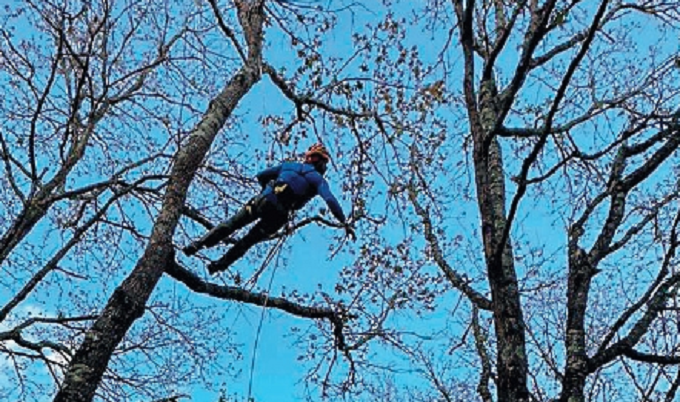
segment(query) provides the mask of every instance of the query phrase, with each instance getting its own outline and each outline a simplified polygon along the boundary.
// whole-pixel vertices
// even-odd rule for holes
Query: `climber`
[[[348,236],[354,240],[355,236],[353,229],[347,222],[341,207],[331,192],[328,183],[323,177],[330,159],[327,149],[321,144],[314,144],[305,152],[304,163],[286,162],[266,169],[257,174],[257,179],[262,188],[261,193],[246,203],[236,214],[226,221],[218,225],[198,240],[183,248],[183,252],[188,256],[193,255],[203,248],[209,248],[214,246],[237,230],[259,219],[246,235],[234,243],[224,256],[208,265],[208,271],[211,275],[224,270],[241,257],[254,245],[267,239],[285,225],[289,221],[290,212],[301,208],[317,194],[322,197],[335,217],[343,226]]]

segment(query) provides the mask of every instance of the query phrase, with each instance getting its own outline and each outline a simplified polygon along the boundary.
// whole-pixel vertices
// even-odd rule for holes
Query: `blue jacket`
[[[295,202],[292,208],[296,210],[301,208],[316,195],[319,195],[327,204],[332,213],[341,223],[345,223],[346,219],[341,207],[337,200],[331,192],[328,183],[320,173],[311,164],[292,162],[283,162],[285,163],[265,169],[257,174],[257,180],[263,188],[263,195],[273,202],[278,202],[272,186],[268,184],[273,181],[277,184],[287,184],[294,194]]]

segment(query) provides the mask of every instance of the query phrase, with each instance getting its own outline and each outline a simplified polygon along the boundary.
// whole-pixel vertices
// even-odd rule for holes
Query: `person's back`
[[[327,182],[320,171],[319,167],[307,161],[305,163],[287,162],[264,170],[257,175],[258,180],[264,187],[263,195],[273,202],[279,203],[287,209],[296,210],[301,208],[317,195],[322,197],[335,217],[343,224],[347,221],[339,203],[332,193]]]
[[[306,152],[304,163],[287,162],[265,169],[257,174],[257,179],[263,189],[262,193],[250,201],[231,218],[215,227],[200,239],[186,246],[183,250],[188,257],[204,247],[212,247],[235,231],[257,220],[255,226],[242,238],[234,243],[233,247],[220,259],[208,265],[208,271],[212,274],[225,269],[244,254],[253,245],[268,238],[285,225],[289,218],[289,211],[300,209],[317,194],[322,197],[333,214],[340,222],[350,237],[354,239],[354,233],[323,175],[330,157],[325,147],[320,144],[315,144]]]
[[[281,165],[281,170],[277,182],[288,184],[296,195],[302,199],[307,197],[311,199],[316,193],[316,188],[315,183],[319,183],[324,178],[315,170],[314,165],[296,162],[286,162]]]

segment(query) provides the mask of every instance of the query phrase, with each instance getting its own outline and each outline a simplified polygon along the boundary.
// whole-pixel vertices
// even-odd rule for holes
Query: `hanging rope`
[[[259,345],[259,340],[263,323],[264,316],[267,310],[267,305],[277,266],[275,265],[271,275],[267,289],[265,301],[262,310],[257,330],[253,349],[251,362],[247,397],[246,401],[251,402],[253,380],[254,374],[257,350]],[[260,272],[266,268],[270,263],[275,255],[282,246],[287,236],[287,234],[281,237],[275,245],[275,246],[271,248],[266,258],[258,272]]]

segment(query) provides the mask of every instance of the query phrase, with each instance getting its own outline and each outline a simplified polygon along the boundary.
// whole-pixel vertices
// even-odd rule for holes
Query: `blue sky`
[[[198,379],[196,385],[176,392],[190,394],[195,401],[216,401],[220,389],[245,399],[252,378],[252,395],[257,402],[277,402],[298,401],[306,395],[305,376],[315,361],[297,361],[309,345],[308,335],[320,336],[313,322],[291,317],[283,313],[242,305],[209,298],[188,292],[183,285],[164,277],[150,302],[166,319],[179,325],[196,324],[196,338],[206,337],[219,354],[206,357],[222,366],[211,369],[212,363],[206,365],[207,382]],[[370,237],[366,226],[359,226],[360,242],[344,244],[342,249],[331,261],[329,247],[337,247],[342,231],[308,225],[286,241],[285,249],[263,274],[256,289],[265,291],[273,274],[271,294],[291,293],[312,294],[320,290],[349,303],[348,295],[335,296],[334,285],[346,273],[352,271],[353,256]],[[439,151],[447,158],[441,170],[458,173],[453,181],[428,171],[433,184],[450,193],[443,208],[444,236],[448,241],[444,251],[455,267],[472,278],[483,278],[484,271],[478,231],[478,218],[474,200],[465,198],[474,192],[470,171],[456,165],[466,157],[461,151],[466,128],[460,105],[455,102],[440,113],[450,129],[449,140]],[[262,157],[274,148],[274,161],[297,154],[315,140],[310,137],[288,147],[272,147],[272,129],[264,130],[258,119],[267,114],[293,116],[293,106],[265,77],[244,99],[211,151],[208,163],[230,169],[236,161],[240,173],[250,177],[269,163]],[[91,238],[83,255],[74,253],[64,266],[78,271],[92,265],[102,270],[91,274],[88,283],[73,279],[47,278],[59,296],[40,294],[24,303],[16,314],[54,314],[58,311],[68,311],[73,300],[98,309],[142,254],[134,240],[126,235],[117,251]],[[565,220],[557,209],[566,207],[567,198],[558,198],[556,206],[539,196],[522,202],[515,229],[516,256],[522,258],[518,271],[527,286],[550,277],[564,275]],[[388,327],[423,335],[432,335],[444,327],[457,336],[463,332],[469,307],[465,303],[455,311],[459,295],[450,291],[437,297],[437,311],[420,316],[401,310],[387,321]],[[371,10],[359,9],[351,16],[349,12],[339,13],[339,22],[320,50],[324,57],[341,57],[351,52],[351,32],[384,16],[375,3]],[[379,342],[369,344],[368,353],[373,361],[399,370],[393,378],[403,386],[431,388],[422,374],[412,372],[421,368]],[[22,267],[33,267],[28,257],[46,243],[42,260],[58,248],[62,240],[49,221],[37,226],[26,245],[16,250],[12,262]],[[191,191],[190,202],[215,219],[224,217],[225,207],[232,214],[239,204],[215,194],[205,199],[200,191],[213,191],[212,186],[198,179]],[[266,58],[275,66],[293,71],[295,54],[289,50],[289,42],[274,27],[268,30]],[[420,55],[431,61],[437,55],[446,39],[447,28],[440,26],[434,35],[426,32],[409,31],[407,41],[418,47]],[[338,157],[328,176],[332,189],[347,212],[351,197],[342,191],[342,184],[351,168],[348,158]],[[335,128],[317,114],[317,129],[328,128],[321,134],[333,152],[340,153],[349,149],[351,141],[345,139],[346,132]],[[379,233],[386,242],[396,245],[411,235],[393,213],[391,219]],[[274,244],[266,244],[232,267],[247,277],[261,265],[263,253]],[[630,278],[630,270],[623,269],[598,277],[595,286],[598,291],[597,302],[604,303],[609,296],[606,282]],[[476,373],[465,368],[477,363],[465,356],[443,360],[441,369],[456,373],[459,379]],[[159,367],[168,368],[180,361],[192,359],[191,350],[179,346],[166,348]],[[446,54],[454,67],[447,77],[447,84],[457,89],[460,84],[460,52],[455,44]],[[175,241],[179,247],[203,233],[202,228],[187,222],[176,232]],[[543,296],[557,303],[551,318],[559,322],[565,308],[557,304],[564,295],[563,283],[544,291]],[[133,329],[132,340],[148,328],[161,328],[148,313]],[[202,259],[180,257],[184,265],[208,279]],[[509,51],[501,60],[500,83],[514,66],[515,52]],[[151,223],[148,213],[140,208],[136,213],[138,230],[148,233]],[[538,101],[547,96],[545,87],[537,85],[527,91],[527,99]],[[234,197],[242,203],[257,190],[251,185],[241,187]],[[519,168],[510,146],[506,146],[508,176]],[[381,196],[371,194],[371,209],[379,215],[384,213]],[[448,339],[437,339],[429,346],[434,354],[446,349]],[[168,139],[168,134],[155,126],[151,134],[160,145]],[[228,70],[204,78],[222,85],[228,77]],[[333,378],[340,381],[347,363],[340,358]],[[595,138],[587,134],[597,126],[588,126],[577,137],[586,143]],[[423,246],[422,236],[416,233],[411,240],[415,253]],[[207,105],[205,98],[196,94],[194,107],[203,111]],[[306,207],[306,213],[315,213],[324,205],[318,200]],[[540,312],[528,299],[525,314],[532,317]],[[126,367],[123,360],[120,367],[129,370],[157,370],[155,366]],[[679,46],[668,41],[661,46],[667,53],[676,50]],[[220,247],[203,254],[214,258],[227,248]],[[480,291],[486,291],[486,281],[479,280],[473,284]],[[348,65],[347,74],[356,74],[359,62]],[[3,299],[15,288],[3,282]],[[23,283],[30,271],[19,273],[15,283]],[[436,274],[429,262],[422,269],[423,273]],[[310,397],[319,399],[319,389],[311,389]],[[406,208],[406,221],[413,221],[412,211]],[[656,250],[650,249],[641,262],[651,258]],[[367,294],[375,290],[372,283],[365,283]],[[373,191],[384,189],[377,178]],[[85,291],[82,295],[69,298],[65,294]],[[642,282],[650,272],[639,271]],[[459,244],[452,243],[459,235],[465,240]],[[200,116],[184,116],[190,123]],[[259,333],[258,348],[254,351],[254,340]],[[362,330],[367,328],[363,322],[353,329]],[[443,78],[437,71],[429,80]],[[520,125],[519,117],[514,116],[509,120]],[[217,177],[216,183],[234,183]],[[218,32],[211,40],[224,40]],[[537,315],[537,328],[545,320]],[[412,4],[402,4],[404,14]],[[292,327],[300,328],[300,333],[291,332]],[[409,278],[400,278],[406,287]],[[508,181],[510,195],[515,190]],[[447,362],[458,367],[444,367]]]

